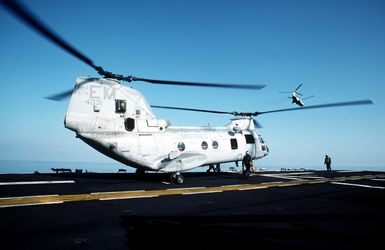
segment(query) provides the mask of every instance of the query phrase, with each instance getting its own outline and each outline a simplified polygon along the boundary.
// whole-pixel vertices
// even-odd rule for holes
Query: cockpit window
[[[255,140],[253,136],[254,135],[247,134],[245,135],[246,143],[249,144],[255,144]]]
[[[264,144],[265,143],[261,136],[259,136],[259,140],[261,144]]]

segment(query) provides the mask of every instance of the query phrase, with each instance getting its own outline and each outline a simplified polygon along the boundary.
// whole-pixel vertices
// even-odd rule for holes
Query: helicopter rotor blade
[[[3,5],[7,8],[14,14],[21,19],[36,31],[52,42],[88,65],[95,69],[98,73],[102,74],[104,71],[101,66],[96,66],[92,61],[92,60],[87,57],[77,50],[45,25],[25,7],[21,4],[14,0],[0,0]]]
[[[296,92],[302,85],[301,83],[293,92]]]
[[[62,38],[45,25],[23,5],[15,0],[0,0],[0,4],[1,3],[14,14],[21,19],[36,31],[55,44],[61,48],[85,63],[97,71],[101,75],[107,78],[111,78],[125,81],[129,82],[134,81],[142,81],[155,84],[164,84],[186,86],[211,87],[227,88],[244,89],[261,89],[265,87],[265,85],[249,85],[227,84],[205,83],[178,81],[159,80],[142,78],[131,76],[124,76],[120,74],[116,74],[105,70],[100,66],[95,65],[92,60],[83,54],[72,46]]]
[[[55,101],[62,101],[67,98],[70,97],[73,92],[73,89],[69,89],[71,90],[67,90],[56,94],[54,94],[43,98],[50,100]]]
[[[244,89],[258,89],[258,90],[263,88],[267,85],[256,85],[236,84],[232,84],[212,83],[192,82],[178,81],[163,80],[149,79],[136,77],[132,77],[132,81],[142,81],[154,84],[176,85],[183,86],[188,86],[209,87],[229,88]]]
[[[94,80],[97,80],[97,78],[88,78],[77,84],[75,88],[64,91],[44,97],[46,99],[54,101],[62,101],[70,97],[75,90],[81,88],[81,86],[85,84]]]
[[[254,126],[257,128],[263,128],[261,124],[259,123],[254,119],[253,120]]]
[[[212,113],[219,114],[227,114],[237,116],[244,116],[249,117],[253,116],[253,113],[241,112],[235,112],[219,111],[215,110],[197,109],[187,108],[175,107],[167,106],[151,105],[152,108],[168,109],[177,110],[189,111],[200,112]],[[258,123],[254,118],[253,120],[254,126],[257,128],[263,128],[260,123]]]
[[[315,95],[311,95],[313,96],[308,96],[308,97],[301,99],[304,100],[305,100],[315,97]]]
[[[202,109],[184,108],[180,107],[164,106],[155,105],[151,105],[152,108],[168,109],[179,110],[189,111],[202,112],[220,114],[228,114],[236,116],[250,117],[254,115],[254,113],[252,112],[240,112],[232,111],[234,112],[222,111],[212,110]]]
[[[219,114],[229,114],[234,115],[237,113],[235,112],[218,111],[214,110],[198,109],[187,108],[175,107],[167,106],[151,105],[152,108],[168,109],[177,110],[191,111],[200,112],[212,113]]]
[[[343,106],[362,105],[372,104],[374,103],[370,100],[359,100],[355,101],[343,102],[334,103],[330,103],[317,105],[307,106],[292,108],[276,110],[273,110],[261,112],[256,112],[252,114],[255,116],[257,116],[263,114],[279,112],[291,111],[298,110],[312,109],[321,108],[334,107]]]
[[[179,110],[201,112],[220,114],[228,114],[236,116],[243,116],[247,117],[256,116],[263,114],[289,111],[309,109],[323,108],[332,107],[346,106],[359,105],[363,105],[372,104],[374,103],[370,100],[366,99],[367,100],[361,100],[344,102],[332,103],[308,106],[292,108],[259,112],[258,111],[253,113],[249,112],[231,112],[211,110],[186,108],[166,106],[151,105],[152,108],[170,109],[177,110]],[[262,127],[254,118],[253,120],[254,126],[257,128],[262,128]]]

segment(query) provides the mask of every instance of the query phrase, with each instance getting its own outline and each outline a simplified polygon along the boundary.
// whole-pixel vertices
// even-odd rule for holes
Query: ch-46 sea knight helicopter
[[[296,89],[291,92],[286,91],[282,92],[278,92],[281,93],[290,93],[293,95],[287,98],[293,99],[292,100],[292,104],[294,103],[302,107],[303,105],[304,107],[304,100],[310,99],[310,98],[314,97],[314,95],[303,98],[298,97],[303,95],[302,94],[296,91],[303,85],[301,83]]]
[[[268,155],[269,149],[257,129],[261,127],[253,117],[269,113],[340,106],[371,104],[371,100],[363,100],[324,104],[259,112],[232,112],[167,106],[149,105],[142,93],[130,87],[123,86],[120,81],[132,82],[139,81],[155,84],[166,84],[188,86],[251,89],[261,89],[265,85],[249,85],[198,83],[148,79],[111,73],[96,65],[87,57],[71,46],[39,21],[21,5],[15,1],[9,0],[1,0],[2,4],[44,36],[63,49],[96,70],[102,77],[78,77],[73,89],[48,97],[49,99],[60,100],[67,97],[71,97],[65,118],[65,127],[75,132],[77,137],[98,151],[126,165],[136,168],[138,172],[153,171],[170,173],[172,181],[176,183],[183,183],[183,177],[180,173],[184,171],[203,166],[216,165],[223,163],[240,161],[247,150],[253,159],[259,159]],[[234,116],[227,125],[220,127],[199,127],[173,126],[167,121],[156,117],[151,108],[159,108],[230,115]]]

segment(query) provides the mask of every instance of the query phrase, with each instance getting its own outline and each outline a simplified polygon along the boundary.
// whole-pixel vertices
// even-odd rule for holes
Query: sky
[[[263,127],[260,132],[270,148],[270,155],[254,163],[259,167],[304,167],[323,168],[324,154],[331,155],[334,167],[385,170],[385,2],[372,0],[268,1],[193,0],[133,1],[70,0],[61,1],[35,0],[22,2],[59,35],[103,68],[116,73],[147,78],[220,83],[263,84],[267,85],[263,90],[238,90],[154,85],[138,82],[130,85],[144,94],[151,105],[158,105],[229,111],[252,112],[294,107],[287,95],[277,92],[294,90],[302,82],[301,93],[316,96],[305,101],[305,105],[368,99],[374,101],[372,105],[317,109],[260,115],[256,118]],[[113,163],[114,161],[99,153],[75,137],[74,133],[64,128],[63,121],[69,100],[62,102],[49,101],[42,97],[72,88],[77,76],[98,76],[94,70],[36,33],[0,6],[0,94],[0,161],[59,161]],[[174,125],[201,126],[224,126],[232,116],[154,109],[157,117],[168,120]]]

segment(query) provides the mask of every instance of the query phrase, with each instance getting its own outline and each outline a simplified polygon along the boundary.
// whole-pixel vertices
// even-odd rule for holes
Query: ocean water
[[[55,162],[51,161],[14,161],[0,160],[0,174],[21,173],[33,173],[37,171],[41,173],[52,173],[51,168],[70,168],[73,172],[77,169],[81,169],[85,172],[110,173],[116,173],[120,169],[125,169],[129,173],[135,172],[134,168],[125,165],[117,162],[98,163],[92,162],[63,162],[59,161]],[[283,168],[294,170],[325,170],[325,167],[321,165],[317,166],[266,166],[258,163],[258,161],[254,161],[255,169],[260,170],[279,171]],[[353,167],[339,166],[336,167],[332,166],[333,170],[342,170],[365,171],[385,171],[385,168],[377,167],[361,167],[357,166]],[[235,167],[235,163],[226,163],[221,165],[221,169],[225,171],[229,170],[231,167]],[[201,167],[190,170],[190,172],[202,172],[207,170],[207,166]],[[241,162],[239,162],[239,166],[236,170],[241,170]]]

